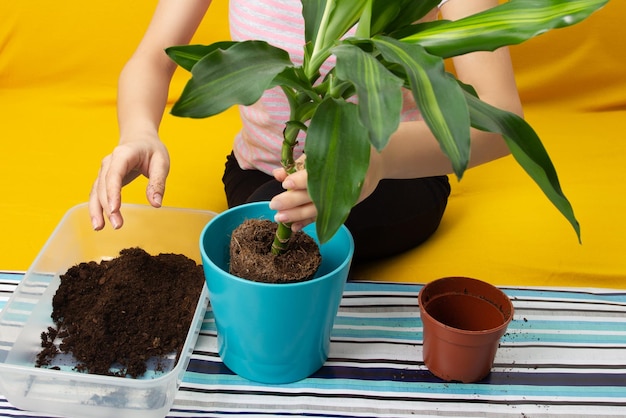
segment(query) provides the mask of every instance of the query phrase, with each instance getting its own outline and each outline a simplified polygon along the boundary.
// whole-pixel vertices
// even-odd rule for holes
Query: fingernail
[[[110,218],[110,222],[112,227],[114,228],[112,229],[117,229],[119,228],[119,224],[115,218]]]
[[[99,224],[96,219],[92,217],[91,220],[93,229],[96,231],[100,229]]]
[[[295,187],[295,183],[292,180],[288,179],[283,182],[282,187],[285,189],[291,189]]]
[[[163,205],[162,204],[162,202],[163,196],[161,194],[157,193],[156,192],[153,196],[153,199],[155,203],[159,206]]]
[[[269,204],[269,208],[272,210],[278,210],[280,209],[280,205],[273,200],[271,200]]]
[[[284,214],[280,213],[277,213],[274,217],[274,219],[276,222],[283,223],[288,221],[288,217]]]

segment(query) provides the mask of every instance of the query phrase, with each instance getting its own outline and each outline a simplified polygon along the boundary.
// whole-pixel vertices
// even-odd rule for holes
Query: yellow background
[[[626,205],[623,168],[626,164],[626,148],[623,130],[626,113],[626,59],[624,53],[626,1],[612,0],[607,7],[576,27],[553,31],[512,49],[517,78],[527,118],[541,136],[558,170],[564,190],[573,204],[583,229],[583,245],[579,245],[571,228],[510,157],[472,170],[455,186],[440,232],[426,245],[401,256],[358,270],[358,279],[426,281],[453,273],[478,277],[495,283],[625,287]],[[142,35],[157,1],[113,0],[105,2],[23,0],[0,3],[0,269],[26,270],[67,209],[86,201],[101,160],[116,144],[115,92],[117,76]],[[240,121],[233,110],[209,120],[188,120],[165,116],[161,133],[170,150],[172,165],[164,205],[220,211],[226,208],[221,182],[224,159]],[[215,0],[194,41],[204,44],[227,38],[227,0]],[[143,178],[124,189],[124,202],[145,203]],[[179,70],[171,87],[172,101],[186,82],[186,74]]]

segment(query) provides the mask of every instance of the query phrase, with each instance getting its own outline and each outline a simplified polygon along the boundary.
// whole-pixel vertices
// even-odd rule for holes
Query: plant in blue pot
[[[418,22],[439,4],[439,0],[301,0],[305,26],[304,61],[296,65],[285,50],[263,41],[219,42],[209,45],[187,45],[168,48],[166,53],[180,66],[190,71],[191,77],[171,112],[178,116],[202,118],[218,114],[235,105],[252,105],[267,90],[280,86],[290,105],[290,117],[285,123],[281,162],[288,173],[296,170],[294,151],[300,131],[304,131],[308,191],[317,209],[316,224],[305,231],[321,246],[321,266],[311,282],[319,281],[328,272],[342,270],[345,279],[348,260],[327,268],[325,259],[335,257],[323,248],[339,236],[343,246],[351,247],[351,240],[343,224],[359,197],[372,153],[381,152],[399,126],[403,93],[410,92],[422,116],[450,162],[457,177],[461,178],[469,163],[471,128],[502,135],[513,156],[570,224],[580,239],[580,229],[569,201],[562,192],[556,171],[539,137],[524,118],[481,101],[474,89],[446,71],[444,60],[475,51],[492,51],[508,45],[518,44],[549,30],[576,24],[606,4],[609,0],[511,0],[486,11],[455,21]],[[237,303],[245,312],[234,312],[235,307],[218,313],[218,304],[227,299],[228,285],[212,283],[213,277],[228,273],[229,244],[220,243],[223,236],[231,237],[236,221],[241,222],[248,218],[274,218],[266,204],[256,204],[244,209],[234,208],[238,215],[223,215],[229,222],[228,228],[207,229],[201,243],[205,265],[215,265],[221,272],[206,272],[221,341],[220,350],[226,363],[242,375],[263,381],[289,381],[304,377],[322,363],[327,351],[327,342],[319,349],[318,362],[296,374],[286,372],[295,365],[285,363],[278,370],[268,358],[247,357],[243,351],[272,346],[270,341],[246,342],[238,346],[237,338],[226,335],[239,326],[225,322],[243,314],[251,321],[264,311],[264,301],[258,296],[264,292],[283,292],[281,286],[300,287],[309,282],[275,285],[260,283],[249,299]],[[278,224],[270,249],[276,255],[289,249],[292,231],[288,224]],[[282,347],[293,346],[306,332],[298,332],[297,325],[272,335]],[[280,306],[281,311],[263,321],[279,321],[280,317],[301,318],[292,311],[297,306]],[[309,295],[309,299],[319,297],[316,305],[338,304],[338,298],[322,293]],[[243,327],[241,332],[265,337],[266,329]],[[227,355],[236,345],[237,355],[247,365],[238,365]],[[293,296],[282,294],[276,297],[264,296],[273,303]],[[273,347],[277,355],[293,353]],[[342,256],[351,257],[350,249],[341,251]],[[324,337],[330,332],[326,325]],[[240,286],[239,279],[231,279]]]
[[[252,219],[268,220],[273,218],[273,212],[267,202],[256,202],[235,207],[219,214],[208,223],[200,236],[200,248],[211,307],[216,321],[219,354],[225,364],[240,376],[263,383],[287,383],[308,377],[322,366],[328,357],[330,346],[330,336],[348,274],[354,249],[352,238],[346,227],[342,226],[329,240],[319,247],[322,261],[315,275],[311,280],[282,283],[270,283],[242,278],[229,272],[230,257],[229,244],[234,230],[247,220]],[[320,243],[313,224],[305,227],[304,232]]]

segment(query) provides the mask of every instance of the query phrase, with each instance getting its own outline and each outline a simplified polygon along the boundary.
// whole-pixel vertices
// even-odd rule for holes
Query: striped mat
[[[221,363],[216,351],[216,330],[212,311],[207,312],[196,348],[169,416],[174,417],[229,417],[239,415],[249,417],[410,417],[421,416],[458,417],[626,416],[626,290],[578,289],[502,288],[512,299],[516,310],[514,318],[501,342],[492,373],[483,381],[473,384],[446,383],[433,376],[422,363],[422,328],[416,299],[421,285],[368,282],[348,282],[332,336],[330,357],[325,366],[310,378],[288,385],[266,385],[250,382],[235,375]],[[0,272],[0,310],[21,279],[22,273]],[[0,416],[45,416],[17,410],[0,393]]]

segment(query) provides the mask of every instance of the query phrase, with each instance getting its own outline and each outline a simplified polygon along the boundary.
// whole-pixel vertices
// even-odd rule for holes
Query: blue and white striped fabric
[[[174,417],[227,417],[238,415],[249,417],[288,416],[324,417],[406,417],[423,416],[464,417],[626,416],[626,290],[507,288],[502,289],[512,298],[516,309],[515,317],[501,343],[493,371],[485,380],[475,384],[446,383],[429,374],[422,361],[422,325],[418,314],[417,297],[421,285],[362,282],[349,282],[347,286],[333,332],[330,357],[325,366],[312,377],[296,383],[276,386],[253,383],[234,375],[221,362],[216,351],[216,330],[211,310],[207,312],[196,348],[169,416]],[[22,277],[19,273],[0,273],[0,309]],[[43,416],[16,410],[0,394],[0,416]]]

